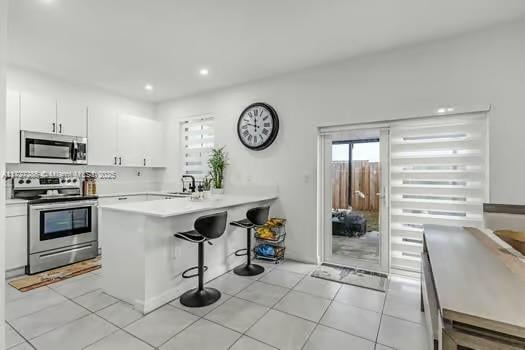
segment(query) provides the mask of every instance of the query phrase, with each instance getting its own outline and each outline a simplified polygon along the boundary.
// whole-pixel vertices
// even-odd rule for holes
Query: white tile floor
[[[63,350],[87,349],[92,350],[144,350],[151,349],[218,350],[222,349],[243,350],[297,349],[312,350],[324,349],[387,350],[427,350],[427,335],[422,324],[423,316],[419,310],[419,282],[398,277],[391,278],[389,290],[385,293],[313,278],[308,275],[316,266],[289,261],[279,265],[265,264],[266,274],[251,278],[239,277],[230,272],[209,283],[223,292],[223,297],[213,305],[198,309],[184,307],[176,300],[145,316],[135,310],[131,306],[104,293],[99,289],[100,275],[98,271],[22,294],[6,284],[6,341],[8,350],[46,349]]]

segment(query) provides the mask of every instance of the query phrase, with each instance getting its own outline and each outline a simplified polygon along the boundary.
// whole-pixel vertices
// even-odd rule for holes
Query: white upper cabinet
[[[20,113],[21,123],[21,129],[30,131],[48,133],[57,133],[57,110],[56,99],[51,97],[41,96],[24,92],[21,95],[21,109]]]
[[[120,115],[118,119],[118,138],[119,160],[119,165],[131,167],[141,167],[145,166],[147,139],[147,119],[129,115]]]
[[[24,92],[21,95],[21,111],[20,115],[21,121],[21,129],[35,132],[52,133],[85,137],[87,134],[87,107],[80,103],[64,99],[56,100],[55,98]]]
[[[6,154],[6,163],[20,163],[20,94],[15,91],[7,90],[6,107],[6,136],[5,140]]]
[[[164,167],[163,156],[163,134],[162,125],[160,122],[153,120],[148,120],[145,127],[146,155],[145,153],[146,165],[148,167]]]
[[[90,107],[88,113],[88,164],[105,166],[118,165],[118,159],[119,155],[118,150],[118,118],[117,113],[102,108]]]
[[[57,105],[57,133],[66,135],[87,137],[87,107],[81,103],[65,100],[58,100]]]

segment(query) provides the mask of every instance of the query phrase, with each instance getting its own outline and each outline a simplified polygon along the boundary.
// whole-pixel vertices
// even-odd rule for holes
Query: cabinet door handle
[[[125,197],[122,197],[118,198],[118,200],[126,200],[129,198]]]
[[[114,159],[114,165],[117,165],[117,156],[115,156]]]
[[[62,133],[62,125],[60,122],[59,127],[59,133]]]
[[[146,166],[146,159],[144,159],[144,166]]]
[[[122,165],[122,159],[123,158],[119,157],[119,165]]]
[[[56,123],[53,122],[52,125],[52,132],[55,133],[56,131]]]

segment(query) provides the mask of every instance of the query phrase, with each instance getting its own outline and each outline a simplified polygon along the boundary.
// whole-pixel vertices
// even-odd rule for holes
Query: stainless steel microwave
[[[87,164],[87,138],[54,134],[42,133],[26,131],[21,131],[21,162],[26,163],[47,163],[70,164]]]

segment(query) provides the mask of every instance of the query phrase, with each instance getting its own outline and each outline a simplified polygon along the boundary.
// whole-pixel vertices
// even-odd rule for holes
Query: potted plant
[[[210,169],[210,174],[213,185],[212,193],[217,194],[224,194],[224,171],[227,165],[227,155],[224,151],[224,147],[219,148],[214,148],[211,152],[210,156],[208,160],[208,164]]]
[[[203,178],[202,182],[203,198],[205,199],[209,197],[209,194],[211,190],[212,182],[212,181],[208,175]]]

